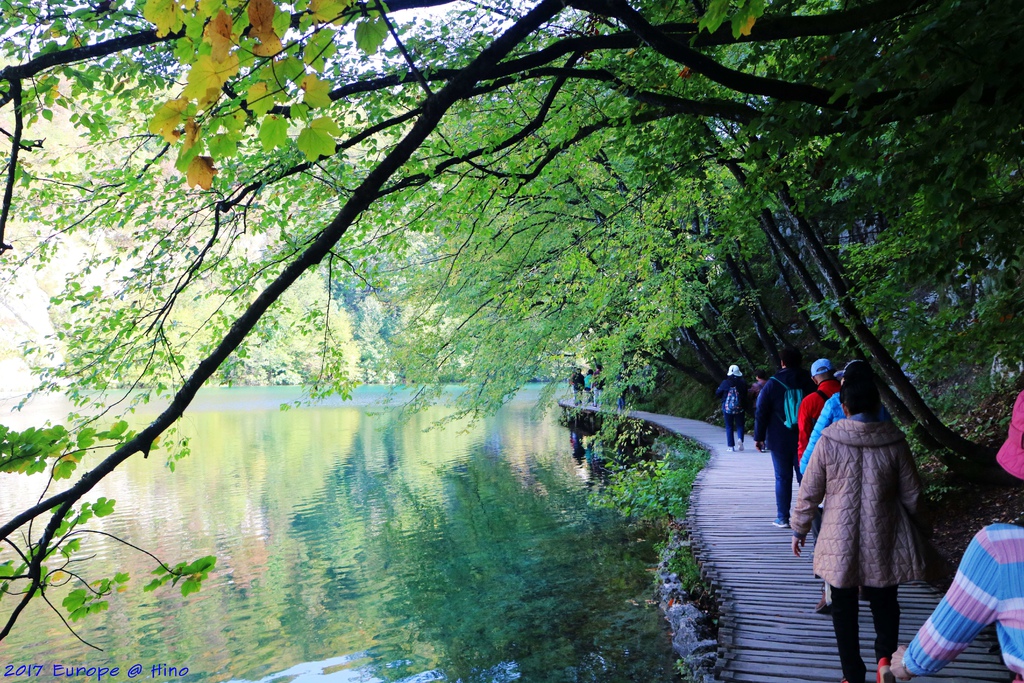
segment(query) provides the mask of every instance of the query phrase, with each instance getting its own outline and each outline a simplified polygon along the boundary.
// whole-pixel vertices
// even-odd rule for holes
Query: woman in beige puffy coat
[[[900,583],[927,578],[934,554],[917,527],[921,486],[914,460],[902,432],[893,423],[876,421],[880,405],[878,392],[870,378],[844,384],[840,397],[847,417],[824,430],[805,474],[792,517],[793,553],[799,555],[817,508],[824,498],[828,499],[814,551],[814,571],[832,587],[832,617],[845,680],[859,683],[865,680],[866,668],[860,654],[858,620],[858,589],[870,603],[876,634],[874,648],[878,666],[878,683],[894,681],[889,669],[889,658],[897,648],[900,611],[896,593]]]

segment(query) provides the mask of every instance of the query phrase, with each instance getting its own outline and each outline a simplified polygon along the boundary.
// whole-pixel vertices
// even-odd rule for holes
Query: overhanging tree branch
[[[454,79],[440,91],[423,102],[423,113],[406,136],[367,176],[335,217],[304,252],[286,266],[237,319],[211,354],[204,359],[176,393],[168,407],[152,422],[67,489],[20,513],[0,527],[0,539],[5,539],[23,525],[56,508],[40,540],[29,571],[32,576],[32,588],[15,608],[0,636],[6,636],[40,583],[40,568],[54,533],[73,503],[84,495],[125,460],[138,453],[148,454],[156,438],[180,418],[200,388],[246,337],[267,310],[304,272],[327,256],[356,218],[377,199],[380,188],[410,157],[437,126],[450,107],[469,92],[490,66],[498,62],[519,43],[562,10],[561,0],[543,0],[489,45]]]

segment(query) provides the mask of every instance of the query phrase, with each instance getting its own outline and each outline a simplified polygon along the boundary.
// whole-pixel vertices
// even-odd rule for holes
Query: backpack
[[[791,388],[773,376],[771,379],[777,382],[784,387],[785,391],[783,399],[784,417],[780,418],[788,429],[796,429],[798,426],[798,420],[799,408],[803,398],[803,391],[798,388]]]
[[[740,402],[739,393],[734,383],[728,390],[723,403],[723,412],[730,414],[738,414],[743,412],[743,408]]]

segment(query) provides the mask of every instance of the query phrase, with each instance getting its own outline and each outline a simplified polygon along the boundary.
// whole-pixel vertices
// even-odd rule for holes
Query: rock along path
[[[749,434],[744,452],[726,452],[724,429],[704,422],[634,410],[628,416],[702,443],[712,454],[709,462],[694,485],[687,521],[693,550],[703,575],[716,595],[720,610],[717,679],[724,681],[763,682],[812,681],[822,683],[838,683],[842,676],[830,617],[816,614],[812,611],[821,596],[821,581],[812,577],[812,540],[801,558],[794,557],[790,547],[791,531],[771,526],[775,516],[774,475],[770,454],[756,452]],[[1005,682],[1012,680],[997,651],[994,629],[988,628],[959,658],[934,677],[919,677],[913,681]],[[899,592],[901,610],[900,643],[908,644],[942,597],[926,583],[901,585]],[[867,603],[861,603],[860,617],[862,655],[874,682],[872,646],[874,632]],[[561,407],[573,410],[571,401],[559,401]],[[574,409],[595,412],[595,407]]]

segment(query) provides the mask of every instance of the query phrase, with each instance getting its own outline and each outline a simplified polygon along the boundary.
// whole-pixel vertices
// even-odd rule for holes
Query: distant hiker
[[[775,490],[777,509],[777,516],[773,524],[779,528],[789,528],[792,494],[792,482],[795,471],[799,483],[800,477],[797,454],[799,405],[804,396],[815,389],[809,373],[801,368],[802,354],[796,348],[786,348],[780,353],[782,369],[765,384],[756,402],[754,435],[756,450],[764,452],[766,445],[771,451],[775,475]]]
[[[725,423],[727,443],[727,451],[732,452],[736,449],[743,452],[744,448],[745,411],[748,388],[742,377],[742,373],[737,365],[731,365],[728,370],[727,376],[718,387],[715,395],[722,403],[722,411]],[[734,430],[738,438],[738,445],[734,440]]]
[[[572,391],[574,405],[579,405],[579,396],[584,390],[584,378],[582,373],[579,368],[574,368],[570,376],[569,381],[570,387]]]
[[[591,401],[592,391],[593,389],[594,373],[593,369],[588,369],[584,377],[584,406],[589,405]]]
[[[748,390],[748,405],[756,405],[758,396],[768,380],[768,372],[762,369],[758,369],[755,373],[755,381]]]
[[[597,407],[600,399],[600,396],[604,388],[604,379],[602,376],[603,367],[601,364],[597,364],[592,383],[594,406]]]
[[[801,486],[792,519],[792,552],[799,557],[819,502],[827,500],[813,563],[814,572],[831,585],[833,625],[845,682],[864,682],[867,670],[860,654],[858,591],[870,604],[876,636],[874,643],[877,681],[893,682],[889,661],[898,646],[900,611],[897,594],[899,583],[934,578],[943,565],[923,535],[920,505],[922,487],[913,456],[903,434],[893,423],[878,421],[880,402],[878,389],[869,377],[845,381],[840,393],[843,409],[848,418],[835,423],[823,431]]]
[[[900,647],[892,658],[892,673],[902,680],[935,674],[961,654],[985,626],[994,623],[1004,663],[1016,676],[1015,681],[1024,681],[1024,625],[1021,621],[1021,607],[1024,603],[1024,571],[1024,516],[1011,524],[996,523],[985,527],[976,534],[964,554],[951,587],[909,646]],[[998,452],[997,461],[1010,475],[1024,480],[1024,391],[1017,396],[1011,417],[1008,438]]]
[[[834,394],[824,403],[821,413],[815,423],[800,459],[800,472],[802,473],[806,470],[819,437],[824,429],[835,422],[845,417],[838,394]],[[861,360],[853,360],[848,363],[842,372],[836,374],[842,384],[849,380],[864,377],[874,380],[874,374],[869,364]],[[880,406],[877,418],[882,421],[888,421],[892,419],[884,406]]]

